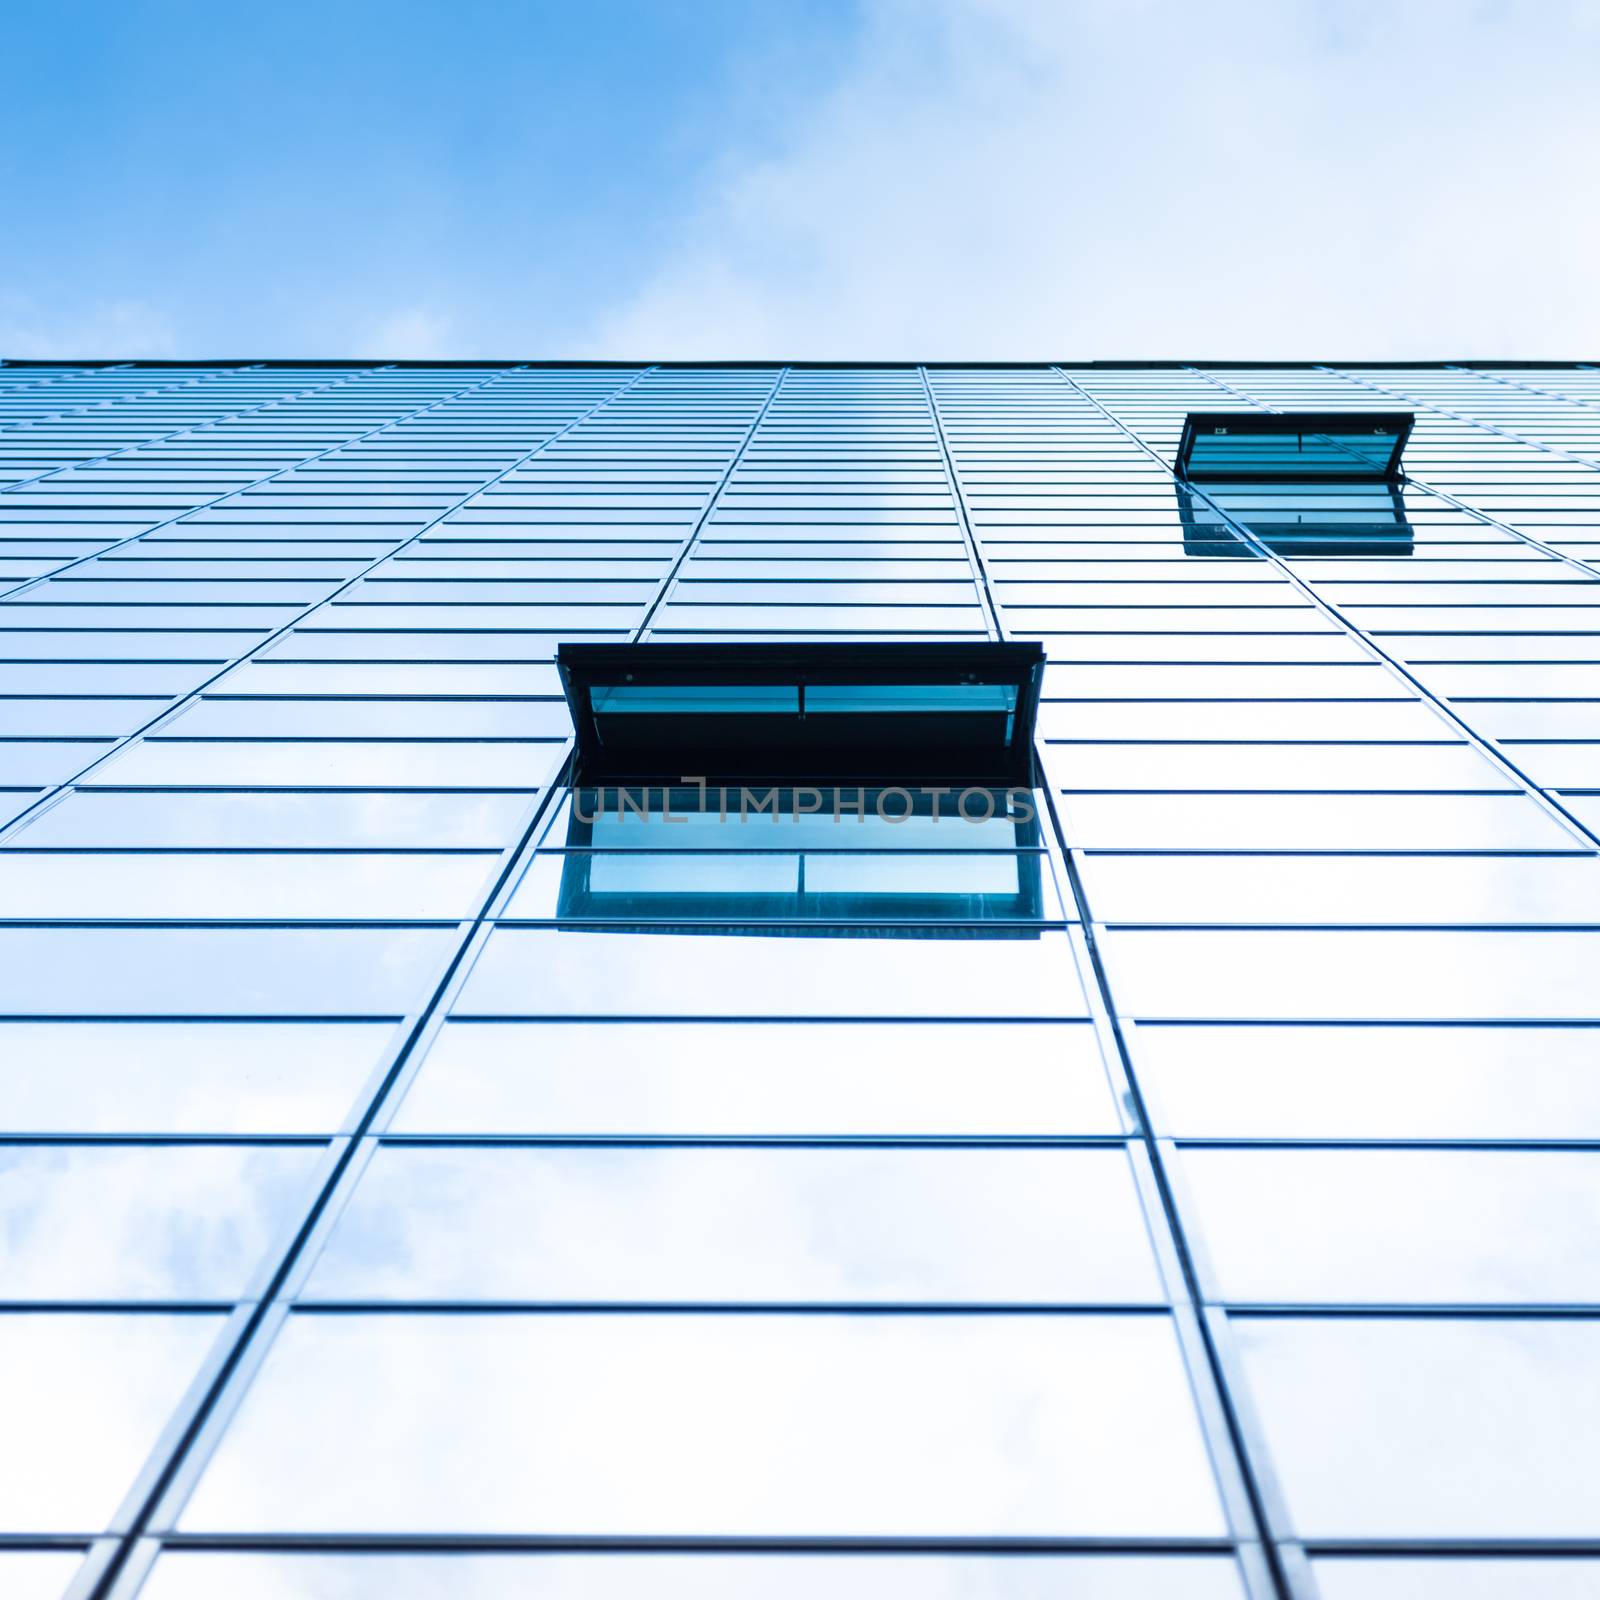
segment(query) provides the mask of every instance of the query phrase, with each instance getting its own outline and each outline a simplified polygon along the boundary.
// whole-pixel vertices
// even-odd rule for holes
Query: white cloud
[[[654,275],[595,322],[588,350],[602,355],[989,358],[1567,356],[1600,353],[1600,217],[1594,175],[1600,144],[1600,10],[1589,0],[1392,0],[1252,0],[1099,0],[873,0],[856,51],[837,82],[759,156],[726,155]]]
[[[162,310],[137,301],[106,301],[63,315],[43,308],[26,296],[0,294],[0,355],[14,359],[68,360],[77,358],[158,359],[175,355],[178,336],[171,320]]]
[[[424,305],[398,309],[373,325],[360,341],[360,348],[333,352],[338,355],[376,356],[392,359],[436,359],[442,357],[463,357],[470,353],[460,347],[459,339],[453,341],[454,318]]]

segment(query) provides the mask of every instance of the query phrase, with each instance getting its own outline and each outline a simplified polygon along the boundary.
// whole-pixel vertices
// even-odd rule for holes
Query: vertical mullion
[[[732,455],[707,495],[699,512],[632,634],[632,642],[640,642],[649,636],[654,618],[667,603],[678,584],[680,574],[693,552],[724,491],[784,385],[790,369],[783,365],[777,369],[771,387]]]
[[[227,662],[186,693],[163,706],[160,712],[116,741],[86,766],[46,789],[0,830],[1,842],[90,773],[115,757],[145,734],[176,717],[223,676],[292,631],[307,618],[411,545],[478,495],[517,470],[551,444],[618,397],[645,375],[643,371],[509,465],[457,499],[413,532],[349,576],[330,592],[311,603]],[[352,445],[420,416],[433,409],[499,380],[501,373],[483,383],[472,385],[346,443]],[[345,447],[341,445],[309,459],[319,459]],[[304,461],[282,471],[298,470]]]
[[[1197,484],[1185,485],[1189,493],[1201,500],[1259,557],[1272,563],[1278,572],[1322,614],[1358,645],[1403,680],[1412,691],[1449,725],[1455,728],[1475,751],[1513,782],[1517,788],[1591,851],[1600,851],[1600,835],[1525,774],[1492,741],[1479,734],[1442,699],[1413,675],[1404,663],[1392,655],[1345,615]],[[1058,373],[1170,474],[1171,466],[1138,434],[1098,400],[1062,372]]]
[[[83,1591],[83,1600],[104,1600],[115,1592],[129,1593],[142,1568],[136,1563],[123,1583],[123,1568],[138,1552],[151,1550],[147,1536],[165,1508],[180,1503],[204,1463],[205,1453],[247,1388],[254,1367],[288,1312],[285,1290],[292,1273],[349,1176],[372,1151],[372,1126],[417,1044],[440,1014],[440,1007],[469,969],[490,927],[489,914],[524,858],[558,790],[549,779],[541,782],[472,913],[458,924],[458,935],[424,1001],[406,1016],[390,1055],[366,1085],[366,1097],[327,1174],[290,1230],[290,1243],[267,1274],[264,1294],[250,1308],[208,1386],[178,1427],[165,1457],[146,1466],[149,1489],[127,1520],[120,1546]],[[459,498],[397,548],[401,548],[520,468],[632,389],[655,368],[643,368],[486,481]],[[564,762],[567,748],[562,746],[557,761]],[[355,583],[370,566],[347,581]],[[391,549],[373,567],[393,556]]]
[[[963,481],[951,451],[939,406],[925,366],[919,365],[918,372],[935,429],[944,469],[957,511],[969,566],[984,609],[989,638],[1003,640],[1008,637],[1003,615],[993,596],[987,570],[971,520]]]
[[[1433,710],[1462,733],[1470,745],[1516,783],[1520,790],[1591,851],[1600,851],[1600,832],[1583,822],[1558,797],[1533,781],[1500,747],[1498,741],[1479,733],[1448,701],[1424,684],[1399,657],[1391,654],[1317,591],[1315,584],[1299,575],[1293,568],[1198,484],[1190,483],[1187,491],[1207,504],[1259,556],[1268,560],[1327,616],[1401,678]],[[1267,410],[1274,410],[1245,392],[1197,371],[1198,375],[1238,397]]]

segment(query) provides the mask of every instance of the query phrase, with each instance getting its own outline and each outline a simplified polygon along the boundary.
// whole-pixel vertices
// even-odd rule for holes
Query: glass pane
[[[161,728],[162,738],[234,737],[444,739],[484,738],[511,739],[570,737],[571,726],[564,702],[520,699],[488,700],[453,699],[421,700],[382,700],[374,698],[238,698],[206,697]]]
[[[13,1551],[0,1551],[0,1590],[11,1600],[60,1600],[83,1561],[79,1551]]]
[[[13,698],[0,701],[0,736],[10,739],[33,736],[60,737],[69,735],[115,737],[126,735],[165,711],[169,702],[159,698],[145,699],[29,699]],[[4,635],[0,649],[12,655],[18,635]]]
[[[1123,922],[1425,924],[1600,924],[1600,859],[1562,857],[1300,856],[1154,853],[1147,855],[1086,855],[1081,864],[1090,905],[1098,919]]]
[[[1454,738],[1457,730],[1423,702],[1388,699],[1379,701],[1245,700],[1226,702],[1189,699],[1156,700],[1053,701],[1040,708],[1039,736],[1055,741],[1131,739],[1257,741],[1288,740],[1422,741]]]
[[[422,1148],[386,1146],[373,1158],[313,1274],[307,1294],[321,1299],[473,1299],[590,1302],[1052,1303],[1153,1301],[1163,1298],[1127,1157],[1118,1149],[525,1148]]]
[[[798,686],[725,684],[713,686],[619,685],[595,688],[590,698],[595,716],[665,714],[669,715],[719,713],[797,715],[800,707]]]
[[[1066,790],[1232,790],[1327,791],[1350,790],[1394,791],[1459,790],[1493,793],[1511,791],[1511,782],[1467,744],[1146,744],[1082,743],[1047,747],[1048,772]]]
[[[231,1300],[243,1292],[251,1271],[307,1198],[305,1183],[322,1153],[322,1146],[88,1145],[0,1145],[0,1210],[7,1222],[0,1240],[0,1296],[7,1300]]]
[[[1500,1557],[1482,1555],[1461,1557],[1353,1558],[1322,1557],[1311,1562],[1321,1600],[1590,1600],[1600,1586],[1600,1560],[1565,1557]]]
[[[499,854],[296,854],[278,853],[87,853],[79,855],[0,852],[0,917],[33,920],[122,919],[153,920],[454,920],[473,914],[484,899]]]
[[[963,935],[949,938],[726,936],[501,927],[492,934],[455,1005],[456,1014],[515,1016],[834,1016],[1075,1018],[1087,1015],[1066,937],[1059,934],[988,938]]]
[[[1193,1027],[1147,1025],[1128,1030],[1138,1072],[1160,1132],[1200,1138],[1453,1139],[1600,1138],[1600,1031],[1578,1027]]]
[[[1600,933],[1574,932],[1224,930],[1204,932],[1110,929],[1102,938],[1118,1003],[1131,1014],[1178,1019],[1218,1018],[1539,1019],[1594,1016],[1597,1009],[1593,976],[1600,953]]]
[[[200,1364],[223,1322],[220,1316],[192,1314],[0,1313],[0,1413],[6,1417],[5,1440],[0,1449],[0,1532],[96,1533],[107,1524]]]
[[[1233,1318],[1234,1336],[1296,1530],[1305,1537],[1456,1539],[1511,1538],[1593,1538],[1600,1529],[1600,1506],[1591,1490],[1600,1470],[1600,1321],[1559,1319]]]
[[[12,842],[30,847],[50,846],[329,848],[499,848],[512,841],[531,800],[528,795],[360,793],[152,793],[76,791],[18,831]]]
[[[1185,1149],[1181,1156],[1190,1207],[1200,1223],[1214,1291],[1223,1299],[1260,1302],[1483,1303],[1600,1302],[1600,1257],[1590,1243],[1600,1232],[1600,1153],[1567,1151]]]
[[[531,790],[545,779],[561,746],[555,742],[251,741],[141,741],[96,771],[93,785],[291,789],[304,788],[363,789],[369,788]]]
[[[14,1016],[73,1015],[124,1016],[399,1015],[426,996],[456,938],[456,929],[168,928],[0,928],[0,1012]]]
[[[448,1595],[468,1600],[756,1600],[889,1600],[1225,1600],[1245,1600],[1234,1563],[1225,1556],[894,1554],[527,1554],[377,1554],[227,1552],[175,1550],[163,1553],[140,1595],[143,1600],[306,1600],[432,1600]]]
[[[281,1335],[180,1520],[186,1530],[526,1532],[559,1534],[1016,1536],[1073,1534],[1215,1536],[1225,1529],[1172,1328],[1163,1316],[939,1315],[301,1315]]]
[[[1122,1128],[1091,1028],[1083,1024],[813,1024],[559,1023],[448,1023],[434,1043],[392,1126],[398,1132],[647,1135],[982,1136],[1116,1133]]]
[[[1073,794],[1064,797],[1067,840],[1086,848],[1402,850],[1452,850],[1575,849],[1580,842],[1529,799],[1521,795],[1275,794]]]

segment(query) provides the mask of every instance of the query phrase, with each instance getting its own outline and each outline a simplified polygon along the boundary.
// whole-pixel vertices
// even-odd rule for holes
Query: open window
[[[1186,417],[1175,466],[1178,478],[1193,482],[1319,482],[1349,480],[1396,483],[1401,479],[1401,457],[1415,419],[1411,412],[1238,412],[1191,412]]]
[[[1411,557],[1416,546],[1401,487],[1380,482],[1351,481],[1340,483],[1327,482],[1294,489],[1264,482],[1207,485],[1203,496],[1180,483],[1176,487],[1185,554],[1191,557],[1257,559],[1261,553],[1237,535],[1235,525],[1245,527],[1266,549],[1285,557],[1329,556],[1383,558]]]
[[[1028,785],[1032,775],[1032,740],[1045,655],[1038,642],[912,642],[854,641],[818,643],[563,643],[556,659],[577,734],[574,785],[675,783],[702,778],[711,783]]]
[[[1413,554],[1414,535],[1406,513],[1401,458],[1414,418],[1409,412],[1274,413],[1252,412],[1191,412],[1186,419],[1176,463],[1178,501],[1186,554],[1211,558],[1249,558],[1261,553],[1233,531],[1243,526],[1265,548],[1284,556],[1404,557]]]

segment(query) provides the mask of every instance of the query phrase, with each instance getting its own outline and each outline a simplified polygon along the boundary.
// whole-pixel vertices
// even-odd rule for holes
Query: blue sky
[[[255,8],[186,0],[10,0],[6,10],[7,93],[0,114],[4,247],[0,252],[0,351],[15,356],[247,355],[972,357],[1600,355],[1600,0],[1096,0],[587,0],[569,5],[478,0],[281,0]]]

